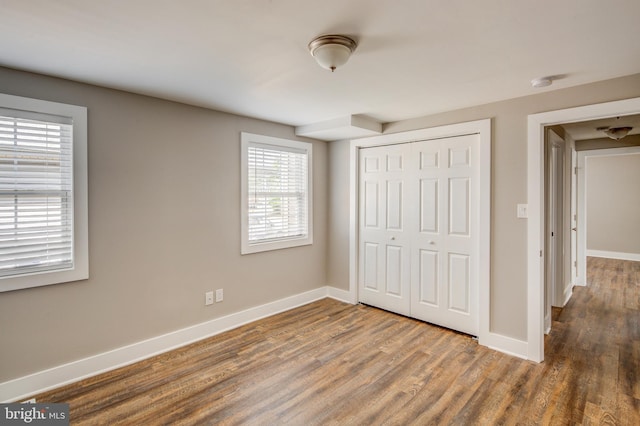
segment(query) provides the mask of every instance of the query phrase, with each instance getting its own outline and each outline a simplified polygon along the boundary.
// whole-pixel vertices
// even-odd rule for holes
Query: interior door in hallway
[[[359,297],[361,302],[474,335],[478,335],[478,270],[477,235],[479,204],[477,182],[479,167],[478,152],[479,138],[477,134],[450,138],[360,149],[359,191],[360,195],[359,272]]]

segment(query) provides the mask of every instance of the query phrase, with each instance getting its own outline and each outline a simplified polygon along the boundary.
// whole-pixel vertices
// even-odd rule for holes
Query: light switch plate
[[[528,205],[526,204],[517,204],[517,218],[528,218]]]

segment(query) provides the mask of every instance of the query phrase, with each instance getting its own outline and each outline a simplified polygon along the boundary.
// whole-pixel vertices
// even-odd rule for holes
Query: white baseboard
[[[334,287],[328,286],[327,289],[327,293],[328,297],[341,301],[346,303],[353,304],[357,303],[350,291],[346,290],[339,289]]]
[[[572,296],[573,292],[573,285],[570,284],[570,285],[565,288],[564,295],[564,301],[562,307],[566,306],[566,305]]]
[[[323,287],[292,296],[192,326],[79,360],[4,382],[0,384],[0,402],[16,402],[35,394],[68,384],[154,356],[269,316],[328,297],[342,300],[343,291],[332,287]]]
[[[640,253],[629,253],[608,251],[596,250],[587,250],[585,255],[592,257],[598,257],[614,259],[634,261],[640,261]]]
[[[479,343],[494,350],[523,359],[528,359],[528,342],[491,332],[489,332],[487,336],[479,340]]]
[[[33,395],[134,363],[241,326],[254,321],[328,297],[351,304],[356,303],[351,292],[333,287],[327,286],[282,299],[169,333],[135,343],[79,360],[4,382],[0,384],[0,402],[12,402],[19,401]],[[489,332],[486,338],[481,339],[480,344],[501,352],[521,358],[527,359],[527,342]]]

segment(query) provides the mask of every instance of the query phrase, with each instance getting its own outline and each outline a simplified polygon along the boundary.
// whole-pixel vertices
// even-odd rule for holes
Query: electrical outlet
[[[205,305],[212,305],[214,302],[214,296],[213,291],[210,291],[205,293]]]
[[[223,300],[223,289],[217,289],[216,292],[216,302],[222,302]]]

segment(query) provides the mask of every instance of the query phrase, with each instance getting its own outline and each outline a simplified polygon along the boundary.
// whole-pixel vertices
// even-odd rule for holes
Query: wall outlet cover
[[[214,303],[214,296],[213,291],[210,291],[205,293],[205,305],[210,305]]]

